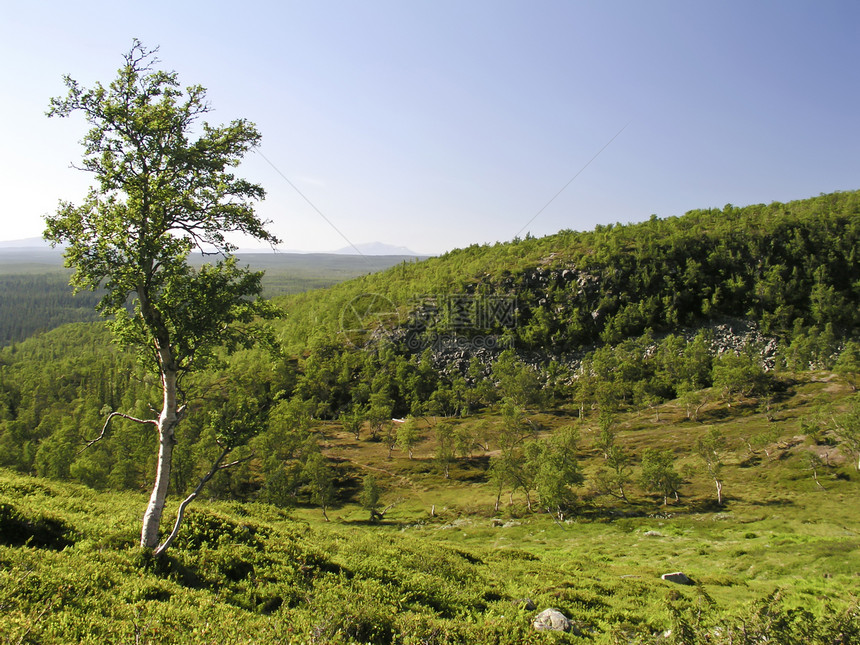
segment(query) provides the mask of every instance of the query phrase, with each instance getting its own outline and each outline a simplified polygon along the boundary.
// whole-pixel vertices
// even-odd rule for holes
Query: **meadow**
[[[598,495],[588,489],[588,479],[604,458],[592,447],[597,431],[588,421],[580,423],[580,462],[586,477],[576,510],[561,522],[546,513],[527,511],[521,495],[507,499],[498,513],[493,511],[494,492],[487,481],[487,454],[457,460],[446,479],[435,460],[434,418],[424,418],[413,458],[380,442],[359,441],[333,421],[314,426],[324,452],[337,466],[340,496],[325,522],[319,509],[305,502],[289,510],[265,504],[210,500],[195,504],[177,544],[166,558],[151,559],[135,546],[144,492],[96,492],[83,486],[0,471],[0,512],[3,516],[0,552],[0,633],[4,643],[723,643],[853,643],[860,637],[860,614],[856,594],[860,564],[860,516],[856,503],[858,474],[825,433],[809,434],[809,421],[825,403],[837,410],[851,401],[851,388],[828,373],[816,372],[792,378],[776,413],[763,411],[753,399],[709,404],[696,422],[687,419],[680,401],[664,403],[658,418],[652,410],[618,417],[619,441],[632,450],[666,446],[677,452],[685,477],[679,501],[663,501],[632,485],[628,503]],[[716,504],[712,483],[691,450],[694,440],[716,425],[726,437],[723,507]],[[357,501],[360,480],[370,472],[379,478],[387,513],[374,523]],[[573,622],[569,633],[536,632],[531,624],[539,610],[556,607]],[[571,416],[556,411],[537,415],[544,433],[571,421]],[[661,574],[683,570],[696,584],[686,587],[660,579]],[[816,484],[805,456],[812,451],[825,459]],[[455,422],[485,424],[494,420],[476,415]]]

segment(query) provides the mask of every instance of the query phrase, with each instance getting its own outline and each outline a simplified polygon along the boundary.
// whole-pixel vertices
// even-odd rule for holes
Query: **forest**
[[[840,504],[856,496],[860,455],[860,192],[845,192],[795,202],[693,211],[681,216],[464,249],[419,262],[405,262],[325,288],[273,297],[272,343],[234,352],[182,381],[189,410],[177,428],[169,494],[179,500],[197,487],[220,450],[219,431],[228,415],[251,409],[266,413],[261,431],[233,450],[236,465],[213,476],[168,564],[133,560],[133,512],[123,511],[115,528],[104,528],[125,495],[137,498],[153,485],[157,436],[119,417],[103,440],[93,443],[111,411],[144,418],[160,402],[159,376],[113,340],[103,322],[81,319],[0,348],[0,453],[5,581],[34,579],[32,559],[47,548],[112,553],[147,580],[139,591],[116,579],[127,598],[128,615],[104,615],[103,630],[120,627],[140,642],[173,642],[149,629],[185,619],[174,599],[213,588],[216,579],[228,579],[229,593],[211,609],[248,643],[260,625],[285,642],[550,642],[530,628],[532,595],[579,621],[558,637],[570,642],[752,642],[777,628],[787,642],[851,642],[860,630],[845,578],[855,560],[857,517]],[[603,531],[619,549],[642,550],[633,539],[653,533],[654,545],[672,534],[700,585],[637,606],[632,600],[637,581],[621,587],[624,576],[653,576],[654,570],[615,551],[610,560],[621,578],[601,582],[593,542]],[[4,606],[15,608],[7,642],[85,642],[82,610],[47,569],[38,568],[42,586],[27,599],[5,585]],[[827,579],[807,593],[818,599],[802,613],[803,583],[753,563],[767,554],[766,543],[778,543],[782,559]],[[696,523],[729,516],[749,546],[712,546]],[[573,551],[587,579],[581,588],[570,588],[546,567],[570,568],[559,546]],[[59,274],[36,275],[60,310],[71,313]],[[432,581],[418,560],[428,549],[449,577]],[[761,509],[795,507],[792,529]],[[351,617],[321,617],[344,598],[352,604]],[[805,536],[810,525],[819,527],[812,554],[800,555]],[[8,275],[9,293],[23,298],[27,283]],[[288,616],[292,636],[265,619],[271,615]],[[490,536],[506,525],[521,547]],[[94,491],[92,518],[83,521],[85,491]],[[659,549],[648,556],[668,566],[678,560]],[[64,606],[65,628],[44,618]],[[839,507],[846,533],[828,519]],[[371,608],[399,606],[397,619]],[[468,579],[461,593],[439,586]],[[743,602],[726,599],[741,585]],[[291,571],[278,582],[273,567]]]
[[[60,250],[52,251],[44,250],[28,251],[0,249],[0,291],[3,295],[0,305],[0,347],[21,341],[39,332],[51,330],[65,323],[95,321],[100,318],[94,308],[103,294],[84,291],[74,293],[69,284],[70,273],[62,269],[62,255]],[[399,256],[352,256],[348,255],[273,253],[243,253],[240,260],[255,269],[265,271],[263,289],[267,298],[326,287],[347,279],[378,271],[414,258]],[[192,262],[202,264],[202,258],[193,257]]]

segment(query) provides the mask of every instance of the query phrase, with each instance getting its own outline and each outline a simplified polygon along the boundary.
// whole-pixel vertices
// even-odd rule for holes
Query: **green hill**
[[[860,295],[858,259],[860,244],[860,192],[854,191],[793,202],[692,211],[684,215],[635,224],[602,226],[590,232],[563,231],[554,235],[462,249],[412,265],[403,265],[332,288],[325,293],[301,296],[283,301],[291,316],[282,334],[292,349],[301,350],[313,335],[342,333],[342,314],[353,300],[365,294],[378,294],[394,305],[396,315],[388,318],[405,325],[416,304],[428,298],[455,295],[509,298],[516,302],[517,318],[512,333],[519,349],[557,347],[566,351],[593,342],[614,343],[648,329],[668,331],[722,316],[745,317],[758,323],[763,333],[789,338],[798,326],[834,326],[843,334],[855,333],[860,321],[857,304]],[[490,325],[479,331],[504,331]]]
[[[857,475],[822,435],[822,444],[795,434],[819,401],[844,407],[847,391],[817,376],[794,386],[775,422],[748,410],[725,417],[715,413],[702,425],[685,420],[682,405],[666,405],[659,423],[652,416],[624,415],[617,420],[624,447],[634,451],[669,446],[692,471],[682,486],[681,500],[663,507],[635,484],[628,488],[630,503],[613,502],[583,488],[575,509],[562,523],[545,513],[526,511],[521,494],[495,514],[479,453],[457,464],[446,479],[436,465],[433,429],[424,427],[413,460],[400,451],[389,460],[381,443],[360,442],[331,423],[314,428],[344,482],[374,473],[383,489],[382,505],[394,504],[381,522],[369,523],[367,512],[345,493],[329,512],[330,523],[302,496],[293,511],[260,502],[202,501],[193,507],[179,540],[166,559],[146,561],[135,546],[144,491],[98,492],[83,486],[0,471],[0,603],[4,608],[0,637],[11,643],[98,643],[115,640],[154,643],[234,642],[245,643],[632,643],[853,643],[860,635],[860,618],[853,590],[859,550],[860,517],[855,506]],[[716,426],[731,440],[724,457],[725,507],[715,506],[712,483],[693,454],[694,438]],[[535,633],[531,624],[539,610],[554,606],[573,622],[569,634]],[[579,462],[589,480],[604,460],[591,446],[598,429],[583,425]],[[682,571],[697,584],[689,588],[660,579],[661,574]],[[830,455],[814,481],[806,455]]]
[[[613,642],[752,643],[779,633],[782,642],[852,642],[860,631],[851,590],[860,520],[854,509],[860,454],[860,191],[788,203],[692,211],[683,216],[468,248],[345,281],[328,288],[275,298],[285,315],[274,324],[280,348],[246,350],[182,384],[190,410],[178,428],[170,491],[178,499],[193,489],[217,452],[216,411],[252,399],[269,409],[267,428],[234,454],[241,464],[216,475],[168,561],[143,562],[132,546],[144,491],[153,479],[155,436],[118,419],[106,439],[82,451],[114,409],[142,418],[158,403],[159,383],[111,341],[102,323],[68,324],[0,350],[0,444],[3,582],[0,603],[12,613],[4,638],[10,642],[103,642],[109,632],[142,642]],[[567,635],[537,634],[529,624],[537,609],[559,607],[576,625]],[[660,574],[682,569],[701,586],[688,589],[660,580]]]

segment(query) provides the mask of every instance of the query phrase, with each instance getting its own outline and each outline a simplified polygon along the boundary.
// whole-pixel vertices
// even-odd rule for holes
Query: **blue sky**
[[[0,240],[40,236],[43,215],[54,210],[59,199],[80,200],[92,178],[68,167],[80,158],[83,119],[47,119],[44,115],[50,97],[63,94],[62,75],[67,73],[85,85],[111,81],[134,37],[159,48],[163,67],[178,71],[181,83],[207,86],[215,124],[241,117],[255,121],[263,136],[262,154],[249,154],[240,172],[265,186],[269,196],[258,208],[288,249],[324,251],[375,240],[432,254],[474,243],[502,242],[527,231],[538,237],[565,228],[588,230],[598,224],[679,215],[690,209],[789,200],[860,187],[860,4],[855,2],[523,1],[435,1],[171,2],[18,2],[5,7],[0,32],[0,78],[6,93],[0,105],[0,134],[5,154],[0,155]],[[278,173],[283,173],[325,217],[321,217]],[[578,173],[575,180],[543,210],[544,205]]]

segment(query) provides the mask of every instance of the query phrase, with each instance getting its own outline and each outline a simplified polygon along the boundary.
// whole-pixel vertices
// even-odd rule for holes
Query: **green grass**
[[[432,462],[432,429],[428,427],[412,461],[396,451],[390,461],[382,442],[357,441],[334,424],[320,426],[328,456],[339,458],[343,482],[372,471],[387,490],[383,503],[398,502],[379,524],[369,524],[366,512],[349,499],[328,513],[333,521],[325,524],[318,509],[303,506],[289,512],[267,505],[209,501],[197,503],[167,560],[149,560],[135,546],[145,494],[96,492],[82,486],[0,472],[0,643],[293,643],[546,643],[755,642],[763,633],[779,643],[854,642],[860,635],[856,596],[860,566],[860,512],[856,504],[858,475],[834,455],[834,467],[820,476],[827,490],[820,490],[803,466],[802,451],[819,448],[796,436],[802,417],[823,400],[837,405],[848,391],[825,381],[806,380],[790,387],[775,421],[769,421],[751,404],[707,408],[700,423],[687,422],[679,406],[665,405],[658,423],[653,413],[621,416],[619,440],[639,454],[645,447],[671,447],[691,466],[690,446],[710,426],[718,426],[730,440],[724,475],[727,503],[721,509],[713,503],[712,482],[697,472],[683,485],[681,502],[665,506],[632,485],[630,505],[593,497],[583,488],[579,510],[561,525],[545,514],[526,512],[519,495],[497,515],[492,512],[494,493],[482,480],[487,462],[480,454],[458,463],[446,480]],[[557,607],[575,623],[570,634],[536,633],[530,626],[535,614],[547,607]],[[589,448],[591,427],[584,423],[582,459],[586,474],[599,466],[600,456]],[[682,570],[700,585],[686,588],[660,579],[660,574]],[[762,434],[773,440],[751,455],[744,439]],[[539,419],[546,428],[571,422],[570,416],[543,414]],[[461,423],[496,422],[479,416]]]

